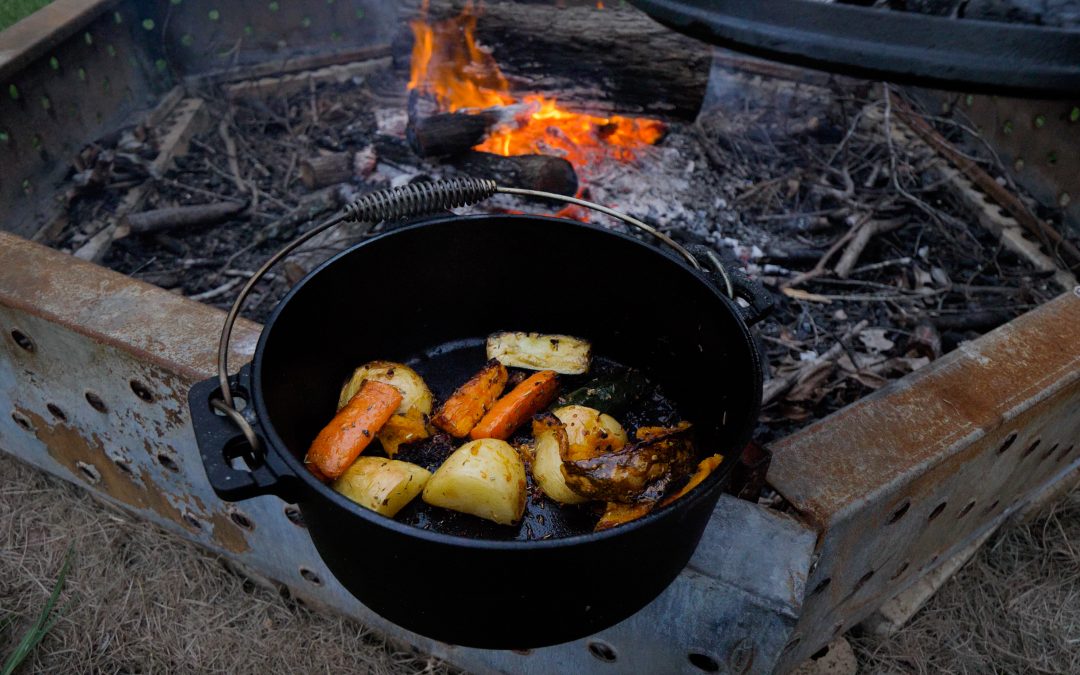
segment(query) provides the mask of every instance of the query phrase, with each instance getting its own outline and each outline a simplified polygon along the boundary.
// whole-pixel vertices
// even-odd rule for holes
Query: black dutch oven
[[[252,362],[231,378],[225,394],[218,378],[194,386],[189,401],[203,462],[215,493],[230,502],[270,493],[297,504],[320,556],[342,585],[371,610],[408,630],[449,643],[482,648],[528,648],[560,643],[595,633],[633,614],[662,592],[685,566],[694,551],[729,474],[718,470],[687,496],[636,521],[601,532],[556,526],[550,539],[488,538],[421,529],[368,511],[318,481],[304,468],[303,457],[312,439],[333,415],[341,383],[358,364],[375,358],[409,362],[442,397],[484,363],[482,337],[497,330],[528,330],[576,335],[592,340],[594,353],[644,370],[695,424],[699,446],[730,455],[748,441],[759,410],[762,384],[761,358],[748,327],[768,311],[769,298],[737,271],[707,272],[683,249],[684,259],[628,235],[575,221],[535,216],[490,215],[461,217],[451,215],[409,225],[370,239],[328,260],[294,287],[265,324]],[[239,413],[222,401],[229,392],[250,403]],[[251,471],[231,466],[237,456],[244,456]]]

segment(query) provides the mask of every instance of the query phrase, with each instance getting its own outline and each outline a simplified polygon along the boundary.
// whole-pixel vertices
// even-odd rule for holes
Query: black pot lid
[[[671,28],[707,42],[785,62],[871,78],[968,91],[1047,97],[1080,96],[1080,30],[932,15],[809,0],[629,0],[633,4]]]

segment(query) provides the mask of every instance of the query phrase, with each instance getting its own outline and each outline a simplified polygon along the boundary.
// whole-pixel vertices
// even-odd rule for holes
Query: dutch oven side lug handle
[[[737,305],[739,313],[748,326],[752,326],[769,316],[775,307],[773,296],[759,282],[754,280],[742,269],[724,264],[713,250],[701,244],[691,244],[686,247],[701,262],[707,277],[725,294],[733,299],[738,298],[746,301],[747,306]]]
[[[294,501],[292,486],[295,478],[287,468],[272,465],[272,453],[256,455],[252,450],[252,444],[246,437],[245,429],[252,430],[252,426],[245,417],[243,427],[228,413],[216,411],[214,401],[220,401],[218,378],[211,378],[193,386],[189,394],[189,403],[196,440],[203,466],[210,484],[216,495],[225,502],[237,502],[263,495],[275,495],[287,501]],[[239,376],[230,382],[234,391],[241,390],[238,381],[247,377],[251,365],[245,365]],[[240,457],[246,463],[247,470],[232,467]]]

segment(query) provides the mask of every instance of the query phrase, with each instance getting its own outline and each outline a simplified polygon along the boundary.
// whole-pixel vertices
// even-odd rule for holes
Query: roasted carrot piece
[[[403,399],[401,393],[393,386],[369,379],[347,404],[319,434],[308,450],[305,460],[308,465],[318,469],[326,478],[335,479],[345,471],[368,445],[394,412]]]
[[[311,463],[305,458],[305,468],[314,476],[321,482],[325,483],[329,481],[328,477],[323,474],[315,464]]]
[[[500,363],[493,359],[487,362],[482,370],[455,391],[451,396],[440,408],[432,419],[432,424],[453,436],[459,438],[467,436],[473,427],[480,421],[502,393],[508,378],[508,370]]]
[[[604,512],[594,529],[596,531],[602,531],[640,518],[651,512],[655,507],[655,502],[646,502],[630,504],[613,502],[608,502]]]
[[[724,458],[723,455],[718,454],[706,458],[700,461],[695,472],[689,479],[685,486],[675,493],[667,497],[661,502],[661,506],[665,506],[684,496],[701,483],[721,464]]]
[[[557,372],[550,370],[534,373],[496,402],[469,434],[472,439],[490,438],[504,440],[510,437],[518,427],[547,406],[553,399],[556,393],[558,384]]]

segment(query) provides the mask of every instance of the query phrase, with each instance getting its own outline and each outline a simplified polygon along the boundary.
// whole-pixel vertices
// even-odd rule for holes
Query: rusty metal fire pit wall
[[[57,0],[0,35],[0,152],[5,160],[0,165],[0,202],[6,207],[6,230],[31,235],[51,214],[55,187],[81,146],[138,120],[134,113],[151,109],[169,89],[189,76],[226,72],[245,65],[266,64],[270,73],[286,69],[291,60],[325,54],[340,58],[390,40],[398,26],[399,3],[370,0]]]
[[[784,440],[777,446],[768,479],[821,534],[798,629],[790,642],[784,664],[789,667],[865,617],[886,598],[896,594],[1053,485],[1076,475],[1080,459],[1080,287],[957,350],[928,367]]]

